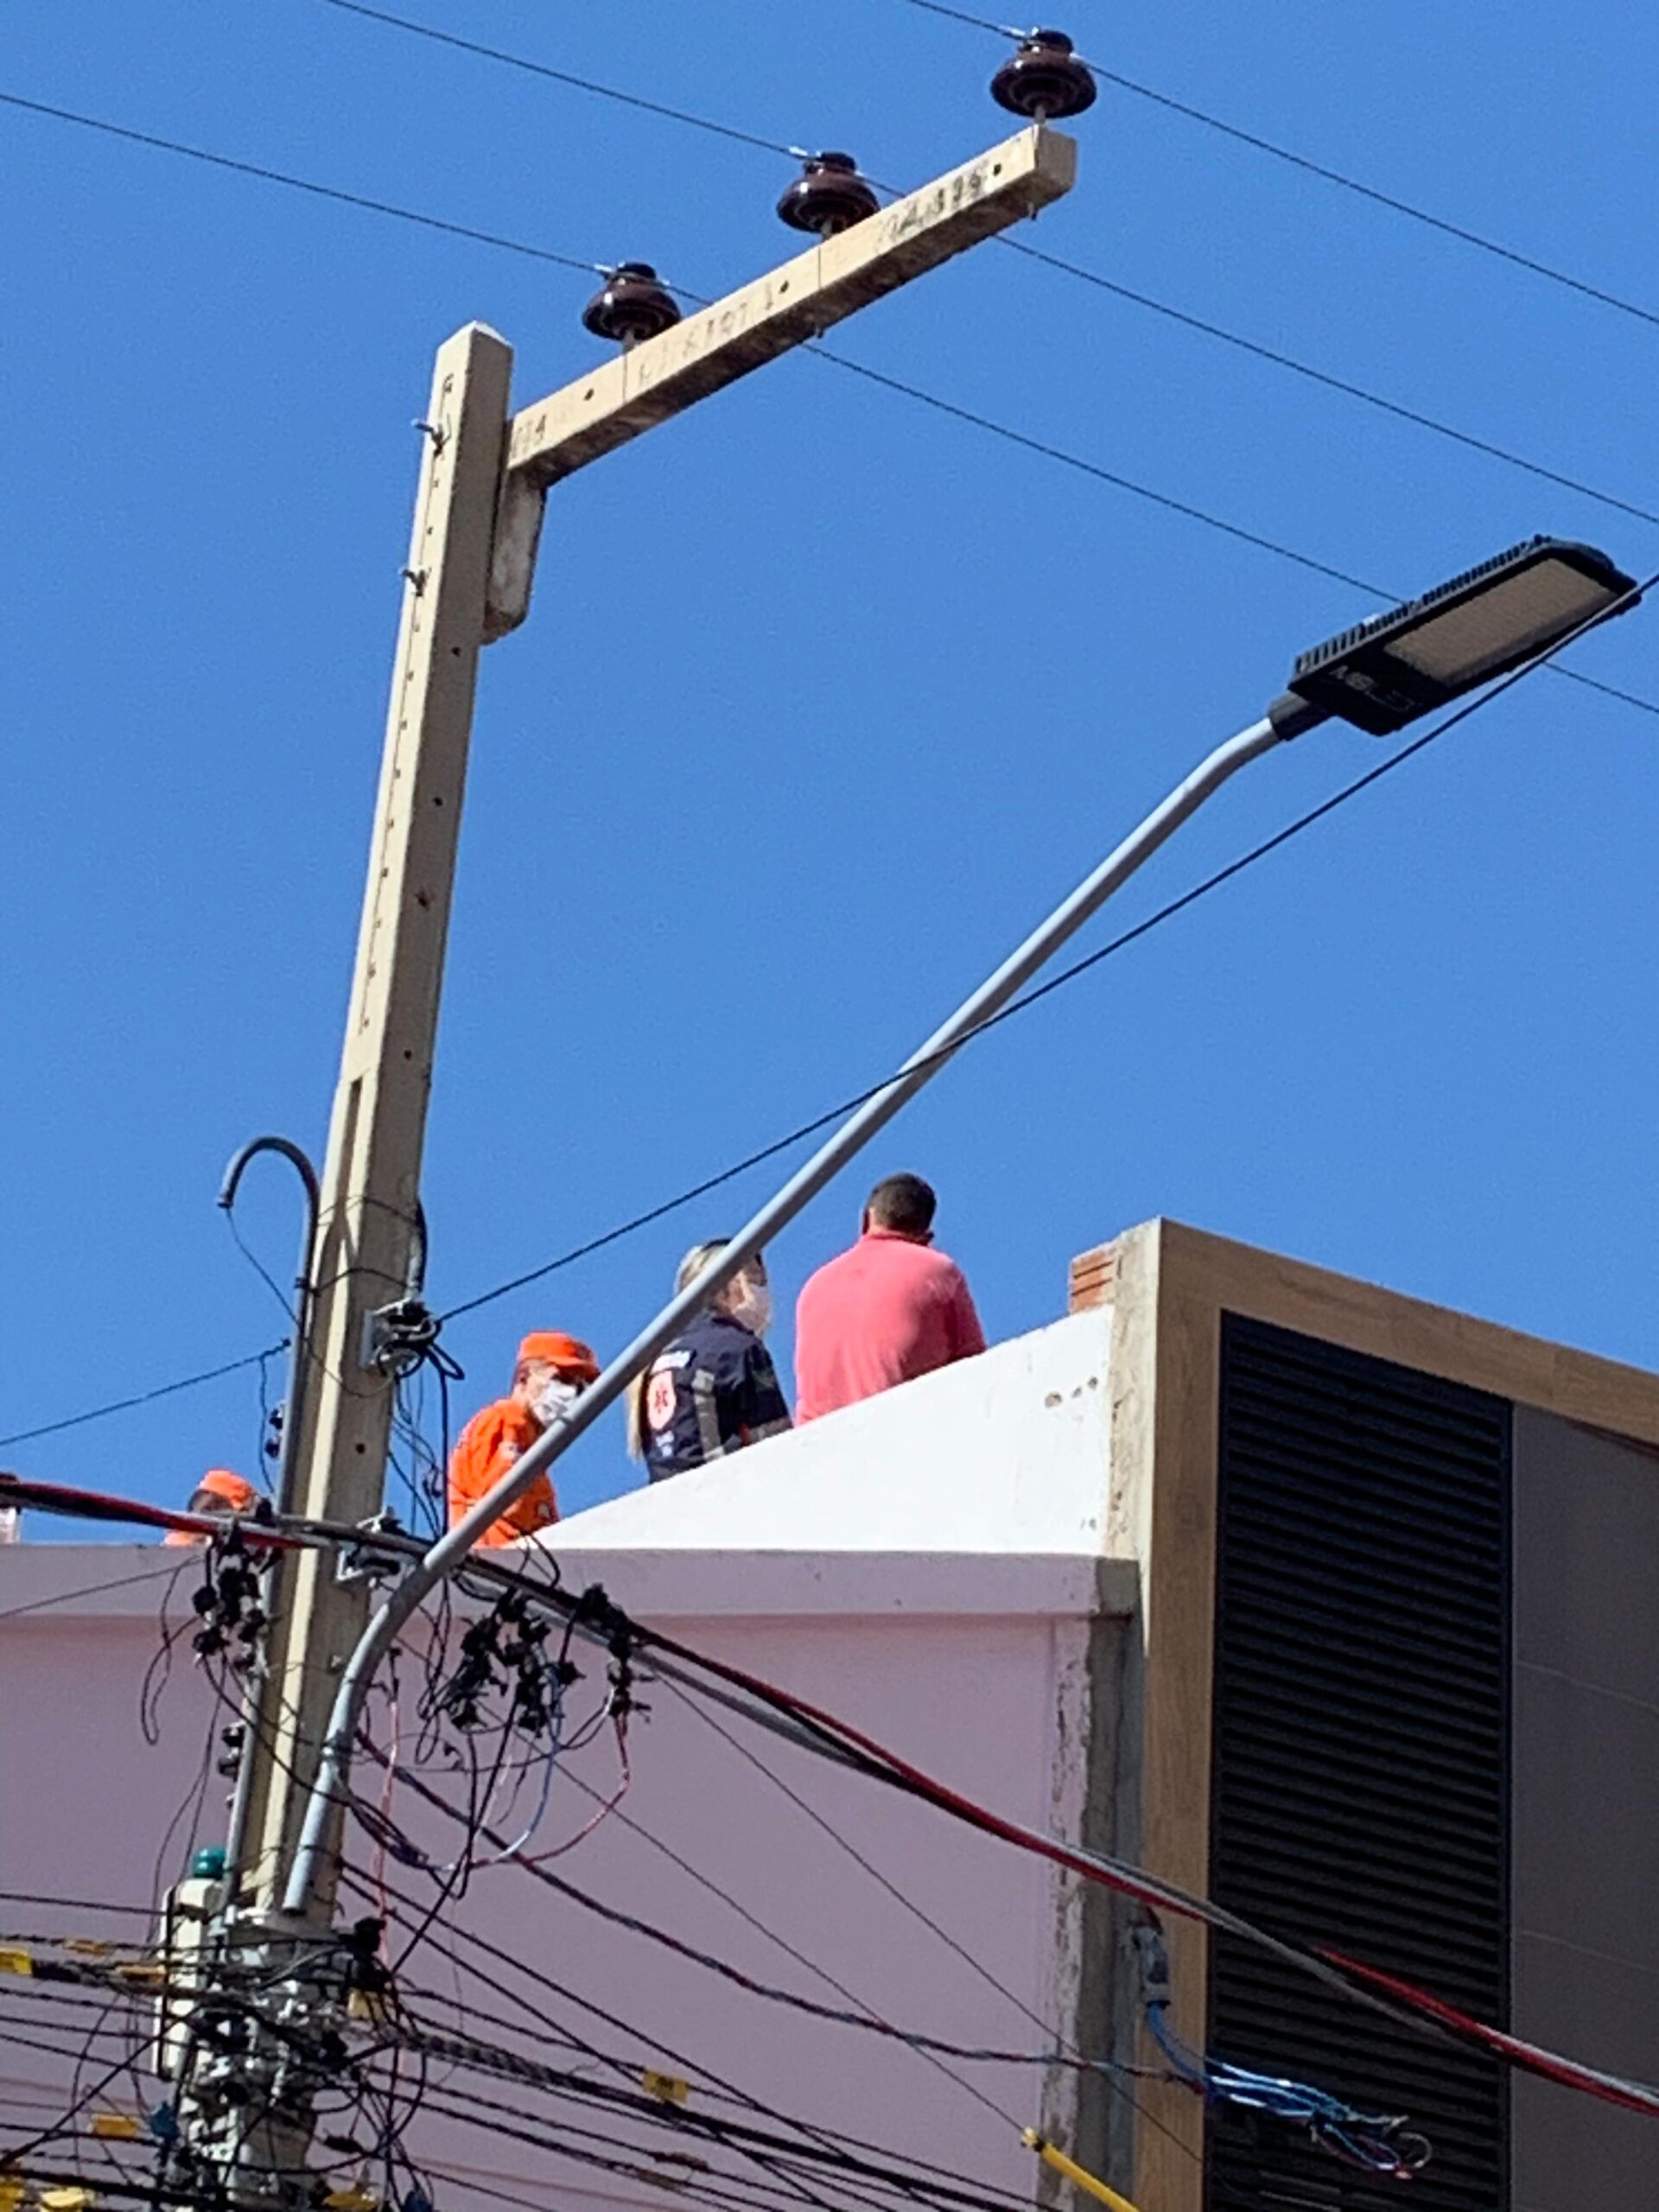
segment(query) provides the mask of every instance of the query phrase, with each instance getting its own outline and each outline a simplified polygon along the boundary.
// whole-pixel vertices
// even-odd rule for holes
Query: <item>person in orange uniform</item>
[[[207,1470],[188,1502],[187,1510],[194,1514],[226,1518],[252,1513],[258,1495],[249,1482],[227,1469]],[[207,1536],[192,1531],[175,1529],[163,1538],[165,1547],[186,1547],[205,1543]]]
[[[588,1345],[563,1332],[544,1331],[528,1334],[520,1344],[511,1395],[482,1409],[470,1420],[454,1449],[448,1470],[448,1520],[452,1527],[509,1471],[518,1458],[599,1374],[599,1366]],[[525,1493],[491,1525],[480,1541],[485,1548],[513,1543],[558,1521],[556,1501],[549,1477],[538,1473]]]

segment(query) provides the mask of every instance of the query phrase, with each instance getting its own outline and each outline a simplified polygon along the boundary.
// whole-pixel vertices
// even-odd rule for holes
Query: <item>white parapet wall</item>
[[[1034,2199],[1040,2172],[1018,2133],[1027,2124],[1084,2148],[1100,2135],[1103,2080],[1042,2059],[1073,2042],[1104,2056],[1113,2036],[1098,1990],[1103,1946],[1070,1878],[871,1781],[823,1762],[641,1668],[625,1770],[602,1713],[609,1656],[580,1644],[572,1721],[595,1720],[591,1738],[558,1764],[529,1853],[556,1852],[537,1872],[509,1863],[482,1866],[410,1965],[410,2005],[442,2032],[507,2034],[531,2056],[637,2088],[647,2069],[690,2080],[693,2110],[729,2113],[731,2094],[970,2177],[969,2186]],[[548,1533],[568,1590],[598,1582],[634,1617],[836,1711],[953,1786],[1015,1818],[1068,1837],[1096,1832],[1117,1733],[1111,1712],[1139,1590],[1134,1563],[1104,1557],[1110,1313],[1087,1312],[711,1467],[595,1508]],[[13,1895],[87,1900],[60,1910],[16,1904],[10,1924],[131,1938],[153,1892],[182,1873],[189,1846],[223,1837],[226,1786],[211,1769],[226,1715],[190,1658],[188,1626],[201,1554],[28,1544],[0,1551],[0,1853]],[[561,2127],[593,2113],[474,2075],[433,2091],[410,2137],[446,2212],[597,2212],[683,2207],[659,2139],[626,2118],[603,2121],[619,2170],[597,2172],[562,2152]],[[468,1796],[467,1770],[422,1746],[423,1654],[412,1640],[371,1702],[373,1739],[457,1808]],[[382,1894],[416,1926],[442,1897],[432,1877],[353,1826],[346,1907],[362,1913]],[[454,1859],[459,1827],[363,1755],[358,1783],[440,1867]],[[815,2004],[1019,2059],[948,2059],[753,1993],[720,1967]],[[74,2057],[17,2046],[0,2070],[30,2107],[67,2094]],[[138,1698],[162,1642],[160,1599],[169,1576],[175,1658],[151,1746],[138,1728]],[[484,1791],[503,1839],[532,1821],[539,1793],[536,1773]],[[39,1994],[22,1981],[0,1991],[0,2034],[30,2034]],[[651,1923],[683,1951],[621,1923],[617,1914]]]
[[[1101,1555],[1108,1494],[1110,1307],[1084,1312],[715,1464],[575,1515],[539,1541],[555,1553],[627,1548]]]

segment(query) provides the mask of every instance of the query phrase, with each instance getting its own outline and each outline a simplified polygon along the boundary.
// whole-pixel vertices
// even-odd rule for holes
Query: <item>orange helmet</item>
[[[257,1502],[257,1493],[251,1483],[227,1469],[211,1469],[205,1473],[197,1487],[199,1491],[206,1491],[224,1502],[232,1513],[245,1513],[252,1510]]]
[[[579,1374],[590,1382],[597,1378],[601,1370],[590,1346],[571,1335],[559,1331],[541,1331],[525,1335],[518,1348],[517,1367],[520,1372],[531,1362],[544,1362],[561,1369]]]
[[[229,1515],[251,1512],[258,1499],[253,1486],[232,1471],[226,1469],[211,1469],[203,1475],[192,1495],[187,1510],[199,1512],[215,1510],[200,1503],[205,1497],[219,1501]],[[206,1535],[189,1529],[174,1529],[163,1538],[164,1546],[187,1547],[205,1543]]]

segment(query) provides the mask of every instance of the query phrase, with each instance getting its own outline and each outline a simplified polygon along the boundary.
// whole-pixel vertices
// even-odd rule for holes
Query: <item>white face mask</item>
[[[580,1396],[582,1386],[562,1377],[550,1376],[537,1383],[530,1397],[531,1410],[544,1427],[553,1425]]]
[[[764,1336],[773,1316],[770,1285],[741,1277],[728,1310],[733,1318],[758,1336]]]

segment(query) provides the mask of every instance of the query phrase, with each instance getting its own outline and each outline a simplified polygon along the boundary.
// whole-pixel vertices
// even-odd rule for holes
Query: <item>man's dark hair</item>
[[[873,1188],[867,1203],[867,1214],[871,1224],[912,1236],[925,1236],[931,1230],[937,1207],[937,1197],[930,1184],[912,1173],[898,1173],[884,1179]]]

